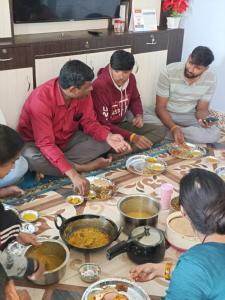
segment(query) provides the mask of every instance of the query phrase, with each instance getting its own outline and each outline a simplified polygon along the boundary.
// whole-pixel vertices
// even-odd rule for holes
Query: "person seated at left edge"
[[[55,78],[39,86],[33,91],[24,104],[19,120],[18,131],[26,142],[22,154],[27,160],[31,170],[47,175],[60,176],[65,175],[69,177],[73,184],[79,191],[83,195],[87,194],[89,190],[90,184],[88,180],[79,174],[79,172],[87,172],[110,165],[112,157],[106,158],[100,157],[112,148],[117,152],[122,153],[128,151],[130,147],[119,134],[112,134],[109,128],[100,124],[96,118],[90,93],[92,89],[92,82],[94,74],[91,68],[84,63],[78,60],[70,60],[62,68],[58,78]]]
[[[133,54],[123,50],[117,50],[112,55],[110,59],[110,64],[99,70],[97,79],[93,83],[93,87],[92,94],[94,106],[99,121],[103,124],[109,126],[111,131],[122,135],[124,139],[130,142],[134,153],[141,149],[149,149],[154,144],[161,141],[165,135],[165,127],[162,125],[145,124],[143,120],[143,109],[140,96],[136,84],[135,76],[132,72],[135,62]],[[132,115],[132,120],[130,123],[130,115]],[[129,120],[126,118],[129,114]]]

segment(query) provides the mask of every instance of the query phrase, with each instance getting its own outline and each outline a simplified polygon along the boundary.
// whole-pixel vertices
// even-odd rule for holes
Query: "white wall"
[[[215,56],[215,60],[212,64],[211,67],[215,72],[217,76],[217,86],[215,94],[211,103],[211,108],[220,111],[225,112],[225,17],[224,19],[225,11],[225,0],[190,0],[190,6],[186,14],[181,21],[181,27],[185,28],[182,60],[186,61],[186,59],[193,49],[195,47],[200,45],[207,46],[212,50]]]

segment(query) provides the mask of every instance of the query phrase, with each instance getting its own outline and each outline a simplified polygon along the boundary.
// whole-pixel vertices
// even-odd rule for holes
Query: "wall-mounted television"
[[[14,23],[27,23],[50,22],[75,20],[107,19],[119,17],[120,0],[13,0],[13,13]]]

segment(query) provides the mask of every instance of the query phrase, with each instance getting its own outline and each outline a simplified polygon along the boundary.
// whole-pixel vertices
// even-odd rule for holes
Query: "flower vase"
[[[182,18],[178,16],[176,17],[167,17],[167,28],[170,29],[174,29],[179,28],[179,24],[181,19]]]

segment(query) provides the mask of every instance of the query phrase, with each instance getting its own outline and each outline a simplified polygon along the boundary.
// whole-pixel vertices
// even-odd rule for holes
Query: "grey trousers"
[[[215,125],[209,128],[204,128],[200,126],[195,116],[195,113],[172,113],[170,112],[171,117],[174,122],[181,127],[183,133],[186,141],[189,142],[197,144],[206,143],[213,143],[218,141],[220,137],[220,129],[216,126]],[[150,108],[146,108],[144,111],[144,122],[146,123],[158,125],[162,124],[161,120],[157,117],[155,112],[154,109]],[[167,139],[171,141],[173,138],[169,130],[167,128],[166,139]]]
[[[143,135],[144,136],[153,142],[153,144],[157,143],[163,140],[165,136],[166,132],[166,129],[164,125],[162,124],[157,125],[149,124],[145,123],[142,128],[138,128],[132,125],[133,124],[127,121],[125,121],[117,125],[120,125],[118,126],[129,131],[135,133],[139,135]]]
[[[109,151],[110,147],[106,142],[99,142],[95,140],[81,131],[77,131],[75,135],[71,139],[63,150],[66,160],[72,164],[75,163],[80,164],[84,164],[89,162],[95,159],[101,155]],[[62,176],[62,173],[55,167],[44,157],[40,151],[35,145],[35,144],[31,142],[27,142],[22,152],[24,157],[27,159],[29,166],[30,170],[33,171],[40,172],[46,175],[58,176]]]

